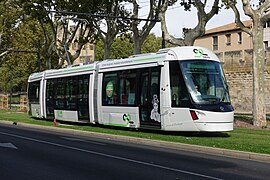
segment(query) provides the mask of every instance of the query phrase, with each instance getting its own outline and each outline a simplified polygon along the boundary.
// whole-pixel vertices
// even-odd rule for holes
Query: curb
[[[240,151],[209,147],[204,146],[194,145],[179,143],[170,142],[155,140],[141,138],[109,134],[77,130],[65,128],[61,128],[50,126],[46,126],[29,124],[20,122],[17,126],[22,127],[26,127],[34,129],[38,129],[47,132],[60,132],[68,134],[76,135],[80,135],[90,137],[94,137],[102,139],[108,139],[120,142],[125,142],[142,145],[146,145],[160,148],[177,150],[190,151],[204,153],[214,155],[226,156],[228,157],[259,161],[270,163],[270,154],[264,154],[249,152]],[[11,121],[0,120],[0,124],[8,125],[13,126],[13,122]]]

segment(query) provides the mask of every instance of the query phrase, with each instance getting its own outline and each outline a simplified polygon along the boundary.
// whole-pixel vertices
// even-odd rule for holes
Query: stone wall
[[[236,113],[245,113],[252,114],[252,101],[253,87],[252,83],[253,79],[252,72],[252,50],[246,50],[244,51],[234,51],[226,52],[222,54],[218,54],[219,58],[223,61],[223,67],[228,84],[229,85],[230,97]],[[266,55],[265,70],[265,97],[266,107],[267,113],[270,113],[270,49],[267,49]]]

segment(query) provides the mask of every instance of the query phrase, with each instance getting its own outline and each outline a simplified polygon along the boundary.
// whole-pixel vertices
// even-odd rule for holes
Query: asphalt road
[[[162,149],[144,145],[137,145],[128,143],[114,142],[109,139],[98,139],[93,137],[68,134],[57,132],[45,132],[24,127],[4,125],[0,124],[0,179],[15,180],[34,179],[38,180],[47,179],[62,179],[67,180],[72,179],[81,180],[85,179],[90,180],[97,180],[101,179],[112,180],[131,180],[133,179],[138,180],[183,179],[238,179],[269,179],[270,175],[270,163],[266,163],[240,159],[205,154],[198,152],[190,152],[178,150]]]

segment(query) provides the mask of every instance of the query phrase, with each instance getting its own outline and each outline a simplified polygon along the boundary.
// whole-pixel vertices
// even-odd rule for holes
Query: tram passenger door
[[[152,68],[144,69],[140,74],[140,84],[139,88],[140,94],[139,100],[140,118],[140,126],[143,128],[155,128],[160,129],[161,127],[160,106],[160,67],[154,67],[156,68]]]

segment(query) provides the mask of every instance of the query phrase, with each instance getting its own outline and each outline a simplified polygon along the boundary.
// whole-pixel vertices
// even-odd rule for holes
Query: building
[[[238,69],[245,70],[251,68],[252,61],[252,48],[253,50],[252,37],[244,32],[238,27],[237,28],[236,23],[232,23],[226,25],[211,29],[206,31],[205,35],[199,38],[195,41],[195,45],[206,47],[211,50],[215,52],[222,62],[224,62],[224,68],[227,70],[231,70]],[[270,42],[270,21],[265,25],[264,32],[264,40],[265,48],[269,50]],[[248,20],[243,22],[246,27],[252,28],[252,20]]]
[[[239,27],[237,27],[235,23],[231,23],[226,25],[211,29],[206,31],[205,35],[201,37],[196,40],[195,44],[207,47],[209,49],[210,49],[218,54],[222,54],[226,51],[232,51],[239,50],[252,49],[252,38],[247,34],[243,32],[242,31]],[[252,22],[253,21],[249,20],[243,22],[246,27],[251,28],[252,26]]]
[[[78,58],[72,63],[75,64],[84,63],[89,63],[94,61],[95,59],[95,44],[93,44],[89,42],[87,42],[83,47]],[[75,36],[74,40],[68,48],[67,46],[67,48],[72,55],[75,54],[75,53],[78,48],[77,36],[78,38],[79,36],[79,32],[78,30]],[[60,41],[62,39],[63,35],[63,29],[60,29],[58,32],[57,37]],[[75,30],[75,26],[70,26],[69,31],[71,32]],[[65,65],[67,64],[65,61]]]
[[[231,23],[226,25],[211,29],[206,31],[205,35],[199,38],[195,41],[195,45],[202,46],[214,51],[219,58],[223,63],[223,67],[230,89],[231,100],[234,106],[236,113],[252,113],[252,92],[253,87],[252,83],[253,79],[252,70],[252,62],[253,48],[252,37],[246,33],[241,30],[235,23]],[[265,60],[265,96],[266,100],[267,112],[270,113],[270,21],[265,24],[264,32],[264,36],[265,52],[266,53]],[[243,22],[246,27],[252,28],[252,21],[248,20]]]
[[[74,64],[85,63],[83,64],[93,62],[95,59],[95,45],[88,42],[88,43],[85,44],[82,49],[80,55],[73,63]],[[71,54],[74,54],[78,47],[78,43],[76,42],[72,42],[71,47],[69,50]]]
[[[208,48],[215,52],[219,53],[229,51],[241,50],[252,49],[253,47],[252,42],[252,38],[246,33],[241,30],[236,24],[237,23],[233,23],[211,29],[206,31],[206,33],[195,41],[195,45],[200,45]],[[270,21],[269,21],[265,24],[264,31],[264,43],[266,48],[270,48]],[[252,28],[252,20],[248,20],[243,22],[246,27],[248,28]]]

